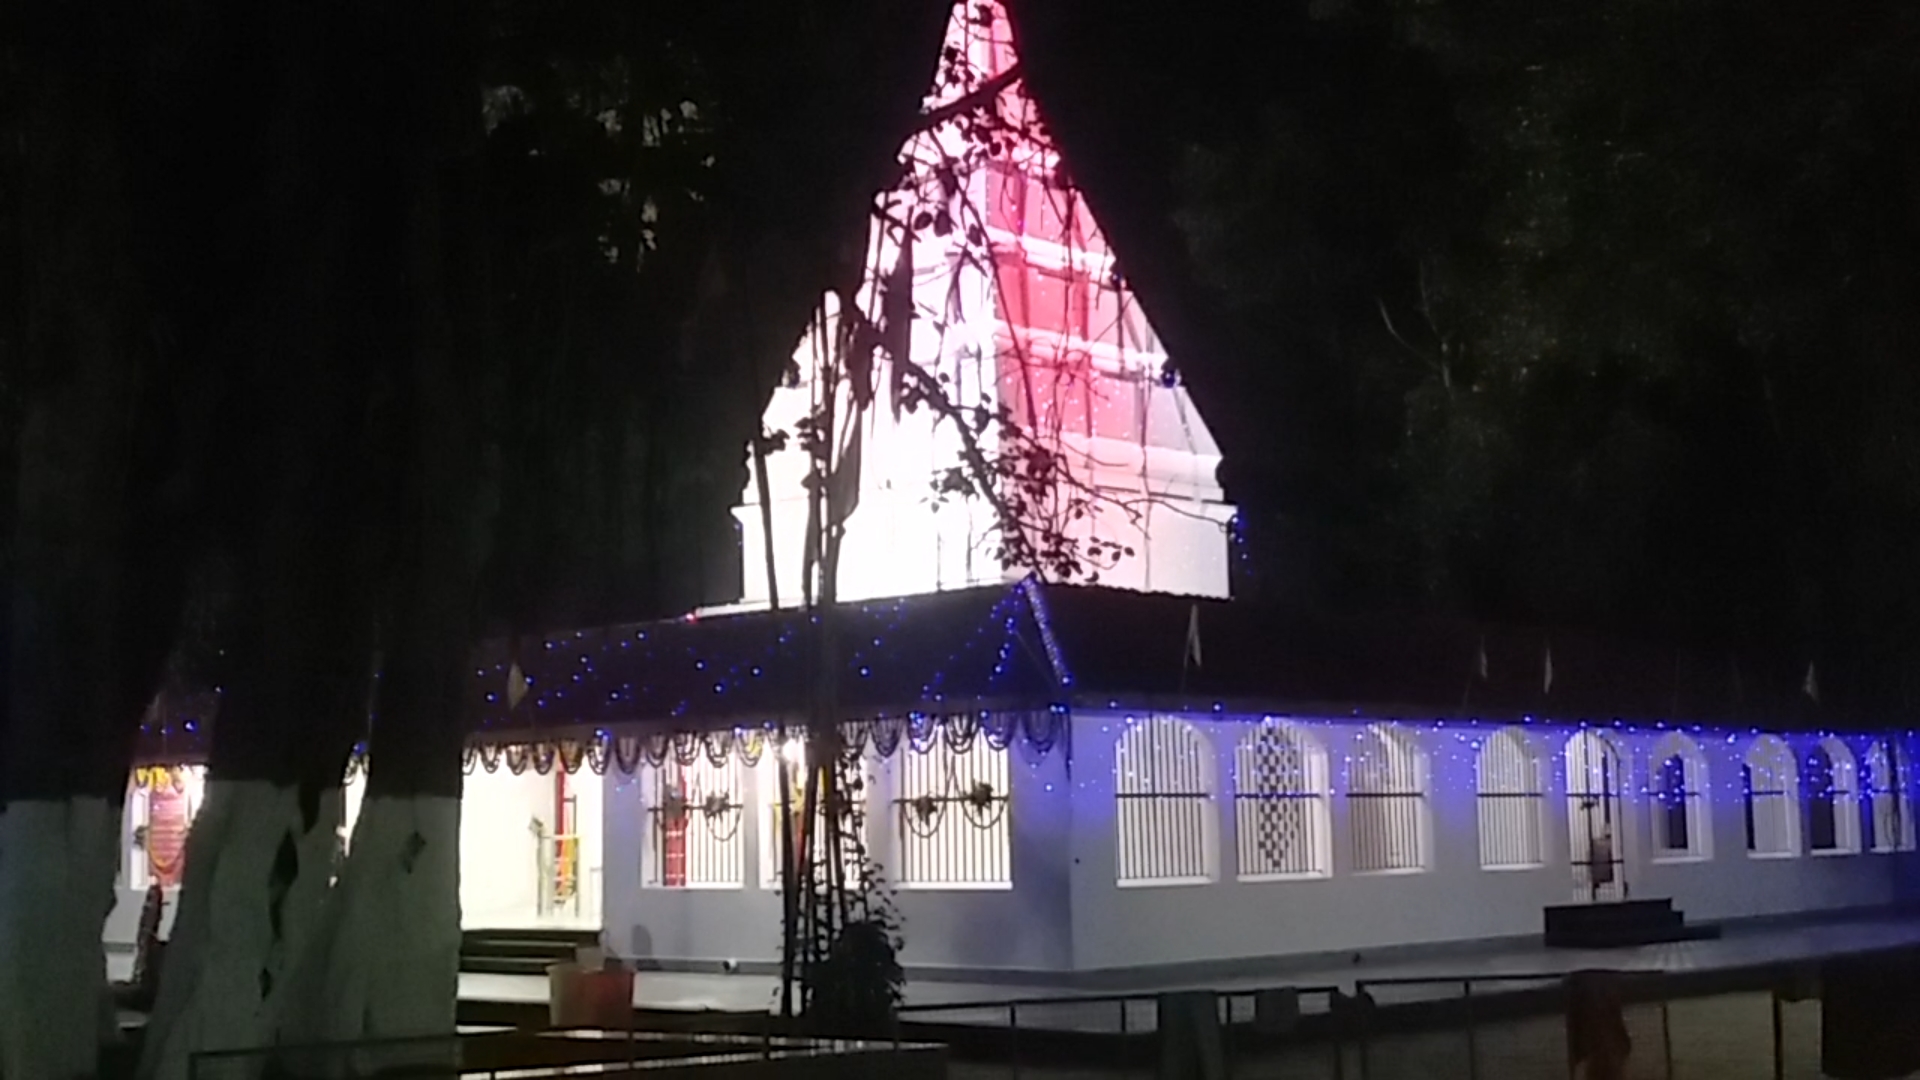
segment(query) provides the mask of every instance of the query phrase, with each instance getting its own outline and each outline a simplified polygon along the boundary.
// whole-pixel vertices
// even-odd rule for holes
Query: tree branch
[[[985,80],[973,90],[957,98],[929,109],[920,117],[916,131],[925,131],[989,104],[1002,92],[1022,78],[1021,64],[1017,61],[1008,67]]]

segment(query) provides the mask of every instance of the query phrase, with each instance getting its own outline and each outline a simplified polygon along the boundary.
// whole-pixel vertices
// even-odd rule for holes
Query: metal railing
[[[1222,1077],[1228,1080],[1281,1077],[1291,1080],[1494,1080],[1575,1075],[1568,1048],[1566,975],[1562,972],[1356,980],[1351,995],[1329,986],[1273,987],[1211,991],[1219,1023],[1217,1071],[1164,1064],[1159,1008],[1169,995],[1149,992],[1052,996],[911,1005],[899,1013],[903,1037],[947,1042],[968,1080],[1050,1080],[1054,1077]],[[1631,1044],[1623,1076],[1638,1080],[1817,1080],[1820,1076],[1820,1004],[1811,990],[1780,992],[1792,980],[1785,966],[1768,975],[1775,987],[1697,995],[1664,972],[1636,969],[1610,972],[1620,980],[1623,1018]],[[1277,994],[1298,1009],[1269,1009]]]
[[[885,1076],[892,1080],[914,1080],[916,1066],[939,1064],[925,1076],[942,1075],[945,1048],[927,1043],[812,1039],[779,1035],[575,1030],[538,1033],[519,1032],[363,1040],[337,1043],[204,1052],[189,1059],[188,1080],[224,1080],[247,1077],[347,1080],[391,1076],[477,1080],[541,1080],[548,1077],[642,1075],[730,1066],[738,1076],[740,1067],[759,1064],[780,1075]]]

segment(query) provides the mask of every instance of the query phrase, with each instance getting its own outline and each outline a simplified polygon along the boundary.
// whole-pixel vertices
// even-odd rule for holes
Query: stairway
[[[577,947],[599,944],[599,931],[583,929],[515,928],[511,929],[476,929],[463,932],[459,971],[468,974],[501,974],[545,976],[549,965],[574,960]]]
[[[1687,925],[1684,913],[1674,908],[1670,899],[1548,906],[1544,910],[1545,945],[1552,948],[1606,949],[1716,938],[1720,936],[1719,926]]]

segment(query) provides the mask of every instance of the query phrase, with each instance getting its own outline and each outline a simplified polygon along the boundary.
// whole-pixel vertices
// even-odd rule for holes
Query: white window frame
[[[1517,727],[1503,727],[1489,734],[1477,750],[1475,762],[1476,796],[1480,867],[1488,871],[1520,871],[1537,869],[1545,866],[1546,798],[1543,761],[1526,733]]]
[[[1794,859],[1802,854],[1799,762],[1784,739],[1772,734],[1762,734],[1754,739],[1743,753],[1742,762],[1751,779],[1742,792],[1743,815],[1750,814],[1753,822],[1752,843],[1745,846],[1749,859]]]
[[[1217,767],[1210,738],[1197,725],[1175,716],[1155,715],[1127,724],[1115,742],[1115,881],[1122,888],[1212,884],[1218,873]]]
[[[1912,778],[1910,765],[1903,738],[1894,736],[1875,736],[1867,756],[1865,781],[1874,828],[1871,850],[1876,853],[1895,853],[1915,850],[1916,831],[1912,798]]]
[[[1432,869],[1432,837],[1430,785],[1430,757],[1413,732],[1390,724],[1371,724],[1356,733],[1347,765],[1347,802],[1352,872],[1356,875],[1389,875],[1423,873]],[[1380,836],[1369,834],[1367,822],[1379,822]]]
[[[1826,756],[1830,764],[1831,792],[1806,792],[1805,809],[1808,819],[1806,842],[1810,854],[1821,857],[1832,857],[1860,854],[1862,849],[1862,812],[1858,763],[1852,749],[1837,737],[1827,736],[1819,739],[1808,751],[1809,756],[1817,750]],[[1818,804],[1830,800],[1834,817],[1834,847],[1813,847],[1811,816]],[[1809,767],[1801,774],[1811,783],[1813,770]]]
[[[956,751],[943,736],[932,739],[923,750],[915,750],[905,740],[894,761],[894,822],[896,845],[893,884],[906,891],[985,891],[1012,889],[1012,764],[1010,748],[993,746],[977,734],[965,751]]]
[[[1237,880],[1247,882],[1319,880],[1332,877],[1331,771],[1325,746],[1310,730],[1295,723],[1270,719],[1251,726],[1235,741],[1234,790]],[[1276,857],[1270,849],[1269,834],[1276,828],[1286,831],[1290,825],[1305,858],[1291,860],[1285,851]],[[1292,860],[1295,869],[1274,869]]]
[[[767,751],[753,770],[752,784],[761,807],[755,815],[757,821],[760,871],[759,880],[761,889],[777,891],[782,887],[779,778],[781,759],[788,761],[790,777],[795,789],[804,791],[806,773],[804,741],[794,734],[784,742],[770,739]],[[868,804],[861,818],[859,846],[872,856],[873,830],[872,806]],[[845,848],[839,853],[840,871],[847,882],[858,882],[862,870],[853,860],[853,852]],[[864,792],[871,792],[875,780],[866,758],[862,757],[858,767],[863,770]],[[823,839],[816,833],[813,843],[824,844]],[[816,861],[822,853],[816,848]]]
[[[657,766],[645,765],[641,790],[644,796],[646,840],[641,887],[668,891],[739,890],[746,886],[746,838],[751,814],[747,771],[736,756],[729,755],[723,764],[716,767],[704,753],[685,766],[670,758]],[[679,808],[684,824],[685,882],[674,886],[666,883],[668,817],[672,812],[664,786],[671,783],[684,783],[684,804]]]
[[[1652,863],[1673,864],[1708,861],[1713,855],[1712,814],[1710,799],[1710,774],[1703,751],[1697,741],[1682,732],[1669,732],[1654,742],[1650,756],[1648,788],[1653,840]],[[1665,788],[1667,762],[1677,759],[1682,763],[1681,803],[1686,824],[1687,843],[1679,846],[1673,845],[1667,829],[1670,797]]]

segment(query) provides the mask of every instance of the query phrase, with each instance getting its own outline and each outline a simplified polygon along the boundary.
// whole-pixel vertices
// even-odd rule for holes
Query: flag
[[[1183,666],[1190,661],[1193,667],[1198,668],[1203,667],[1198,605],[1194,603],[1190,608],[1190,616],[1187,630]]]
[[[1554,679],[1554,669],[1550,641],[1545,648],[1543,683],[1543,694],[1550,694]]]
[[[529,685],[519,664],[515,662],[511,666],[508,672],[506,694],[509,712],[517,707],[527,694]]]
[[[1817,705],[1820,701],[1819,690],[1816,676],[1815,665],[1810,662],[1802,686],[1803,693]]]

